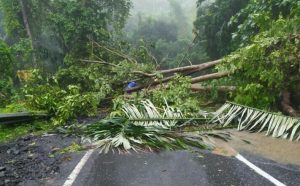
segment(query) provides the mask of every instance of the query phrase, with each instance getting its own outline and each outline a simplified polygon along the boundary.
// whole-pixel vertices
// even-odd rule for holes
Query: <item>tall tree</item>
[[[249,0],[217,0],[212,3],[208,3],[203,0],[199,0],[198,3],[197,19],[194,23],[194,31],[196,35],[195,42],[202,46],[204,46],[209,57],[213,59],[217,59],[225,55],[230,53],[233,49],[231,45],[232,33],[238,30],[238,23],[233,25],[228,24],[233,16],[246,6]]]
[[[87,1],[77,0],[72,1],[66,0],[1,0],[1,9],[4,14],[4,24],[6,32],[9,37],[8,41],[11,45],[15,45],[19,55],[28,56],[31,52],[31,56],[36,56],[36,60],[39,61],[40,67],[49,66],[49,63],[62,64],[63,58],[67,55],[71,55],[75,57],[87,57],[88,53],[88,46],[90,39],[107,41],[112,36],[112,32],[116,33],[120,28],[124,26],[125,21],[129,13],[130,5],[130,0],[102,0],[104,1],[94,0]],[[27,68],[33,65],[29,61],[35,61],[35,57],[21,61],[27,61]],[[31,47],[28,47],[28,42],[30,43]]]

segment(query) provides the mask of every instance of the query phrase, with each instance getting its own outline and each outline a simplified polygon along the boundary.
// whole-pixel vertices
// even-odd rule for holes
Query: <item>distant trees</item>
[[[8,37],[7,42],[15,48],[17,52],[23,68],[33,66],[40,67],[51,66],[56,69],[62,64],[64,58],[67,54],[76,57],[86,57],[88,52],[87,48],[90,38],[99,41],[103,40],[107,41],[111,37],[111,33],[122,28],[128,15],[130,7],[130,0],[104,1],[95,0],[87,1],[74,0],[76,1],[60,0],[55,0],[51,1],[43,0],[0,0],[1,10],[4,15],[4,23],[5,31]],[[33,62],[35,57],[38,62]],[[31,53],[30,57],[27,55]]]
[[[13,79],[15,75],[15,69],[13,57],[11,56],[11,52],[8,46],[1,40],[0,41],[0,107],[4,105],[10,101],[10,95],[11,97],[13,91],[12,89],[13,83]]]
[[[159,15],[152,17],[142,16],[142,14],[138,14],[130,20],[130,27],[126,29],[128,36],[130,42],[137,46],[141,44],[140,42],[142,39],[143,43],[158,61],[161,68],[169,68],[191,64],[198,64],[207,61],[207,57],[201,48],[193,44],[192,39],[193,39],[191,26],[188,22],[192,22],[193,17],[189,14],[187,14],[188,10],[183,9],[181,5],[182,3],[176,0],[169,0],[170,12],[164,12],[164,15]],[[135,26],[132,21],[134,19],[137,23]]]
[[[175,41],[177,40],[178,30],[178,28],[175,22],[167,22],[163,20],[157,20],[153,18],[148,18],[144,20],[140,17],[138,28],[137,30],[133,31],[132,41],[138,41],[139,39],[143,39],[148,42],[156,43],[159,39],[164,40],[168,42]]]
[[[291,8],[296,6],[297,2],[298,1],[292,0],[281,1],[283,0],[265,1],[239,0],[218,0],[211,2],[203,0],[198,0],[197,20],[194,23],[194,32],[196,35],[195,42],[204,47],[209,57],[213,59],[217,59],[230,53],[241,47],[248,45],[255,34],[264,29],[268,29],[270,26],[271,20],[277,19],[281,16],[286,18],[290,13]]]
[[[246,6],[249,0],[217,0],[212,3],[207,4],[203,4],[204,0],[199,0],[198,3],[197,18],[194,24],[194,31],[196,35],[195,42],[200,45],[204,47],[208,55],[212,59],[217,59],[237,49],[232,46],[232,34],[238,30],[239,23],[233,24],[229,24],[232,17],[237,14],[240,10]]]
[[[230,0],[217,0],[213,3],[204,5],[202,0],[198,0],[198,14],[195,23],[196,43],[203,46],[210,58],[220,58],[226,56],[223,64],[217,68],[223,71],[228,69],[231,73],[231,79],[227,80],[227,83],[236,85],[239,87],[234,95],[235,101],[247,105],[263,108],[277,107],[279,105],[283,112],[294,116],[296,112],[291,103],[296,103],[295,95],[299,86],[299,70],[300,64],[298,55],[300,50],[299,46],[300,14],[299,2],[292,0],[280,1],[282,0],[266,1],[246,0],[242,1]],[[299,103],[293,105],[298,107]]]

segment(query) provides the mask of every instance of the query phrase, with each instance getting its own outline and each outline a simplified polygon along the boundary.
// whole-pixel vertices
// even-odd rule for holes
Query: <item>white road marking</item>
[[[286,185],[276,179],[269,174],[264,171],[258,167],[253,164],[241,155],[239,154],[238,153],[235,157],[242,162],[248,166],[256,172],[271,182],[277,186],[286,186]]]
[[[84,166],[92,154],[94,150],[89,150],[82,158],[80,161],[69,176],[68,177],[64,184],[62,185],[65,186],[72,186],[72,185],[76,179],[79,174],[81,170]]]

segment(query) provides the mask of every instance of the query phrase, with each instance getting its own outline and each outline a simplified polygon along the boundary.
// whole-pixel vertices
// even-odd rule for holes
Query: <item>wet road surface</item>
[[[196,152],[180,151],[166,151],[159,153],[151,153],[113,154],[99,154],[95,151],[80,172],[73,184],[75,186],[153,186],[207,186],[211,185],[222,186],[231,186],[246,185],[253,186],[260,185],[262,186],[275,185],[268,180],[260,175],[243,163],[234,157],[226,157],[213,154],[207,151]],[[300,167],[298,166],[280,164],[270,160],[257,156],[252,155],[245,153],[241,154],[254,164],[268,173],[281,182],[286,185],[299,186],[300,180]],[[53,180],[50,185],[62,185],[72,170],[71,169],[61,174],[59,179]],[[77,166],[75,164],[70,163],[69,168]]]

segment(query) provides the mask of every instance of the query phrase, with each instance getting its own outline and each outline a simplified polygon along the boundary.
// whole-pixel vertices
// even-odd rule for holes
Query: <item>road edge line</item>
[[[277,186],[287,186],[272,176],[255,165],[249,161],[240,154],[237,154],[235,157],[240,161],[242,162],[252,169],[257,173],[265,178]]]
[[[64,186],[72,186],[74,182],[78,176],[80,172],[92,154],[94,150],[90,150],[86,152],[86,153],[79,162],[73,170],[71,174],[69,175],[67,179],[63,185]]]

